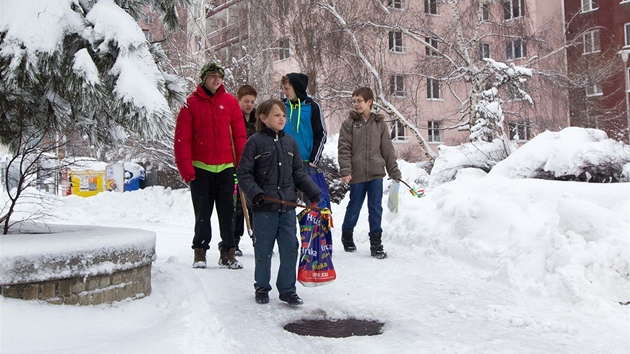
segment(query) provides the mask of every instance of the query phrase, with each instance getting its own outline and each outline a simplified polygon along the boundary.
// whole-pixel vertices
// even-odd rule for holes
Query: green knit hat
[[[200,81],[202,85],[205,81],[206,77],[210,74],[214,73],[218,73],[223,79],[224,75],[224,68],[219,64],[215,62],[210,62],[206,64],[205,64],[201,70],[200,73]]]

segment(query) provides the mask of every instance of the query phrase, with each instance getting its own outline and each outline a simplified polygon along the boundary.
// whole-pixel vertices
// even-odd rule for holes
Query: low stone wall
[[[151,294],[151,264],[155,256],[155,233],[146,231],[133,229],[85,227],[70,227],[66,226],[46,234],[34,234],[7,235],[0,238],[0,283],[2,296],[27,300],[42,300],[53,304],[84,305],[110,303],[129,298],[140,298]]]

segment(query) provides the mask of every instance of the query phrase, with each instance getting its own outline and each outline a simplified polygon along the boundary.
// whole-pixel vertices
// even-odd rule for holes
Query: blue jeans
[[[299,242],[297,236],[297,222],[295,208],[284,212],[254,212],[253,217],[256,227],[254,231],[256,242],[254,247],[255,255],[255,285],[264,288],[271,290],[272,288],[270,284],[271,276],[271,263],[273,248],[277,239],[278,248],[280,259],[280,264],[277,277],[276,286],[280,294],[296,291],[297,265]]]
[[[381,223],[383,210],[382,207],[383,183],[383,179],[379,178],[370,181],[350,184],[350,199],[347,206],[342,227],[342,232],[352,232],[357,223],[365,197],[367,194],[368,203],[367,201],[368,210],[369,232],[371,236],[374,233],[382,233]]]

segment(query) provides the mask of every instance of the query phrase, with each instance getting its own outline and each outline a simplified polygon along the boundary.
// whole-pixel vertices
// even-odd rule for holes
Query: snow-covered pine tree
[[[58,151],[65,143],[63,134],[77,133],[91,146],[110,146],[123,143],[128,136],[138,139],[163,141],[173,134],[173,108],[187,97],[184,80],[163,70],[166,58],[158,45],[149,45],[136,21],[144,13],[143,5],[162,14],[166,29],[174,29],[178,22],[176,7],[182,0],[34,0],[30,1],[4,0],[0,3],[0,143],[8,145],[13,156],[9,163],[21,173],[13,180],[14,188],[6,190],[9,201],[0,207],[0,221],[4,233],[8,232],[11,216],[21,194],[28,185],[29,178],[39,171],[39,161],[46,153]]]
[[[509,143],[509,136],[505,130],[504,115],[501,106],[503,102],[499,94],[499,90],[505,91],[509,95],[511,99],[518,99],[533,105],[533,102],[528,93],[523,90],[523,85],[527,77],[532,77],[532,70],[512,63],[508,65],[504,63],[496,61],[490,58],[483,59],[487,63],[478,77],[484,79],[475,81],[478,85],[482,85],[487,88],[477,95],[476,106],[472,111],[475,113],[474,124],[470,129],[471,131],[470,140],[474,142],[479,141],[491,142],[495,139],[502,139],[505,147],[506,156],[512,153],[517,148]]]
[[[109,144],[122,142],[130,131],[148,139],[160,139],[172,130],[173,119],[169,104],[176,104],[185,100],[185,88],[182,80],[159,69],[149,44],[135,20],[142,15],[142,5],[162,13],[165,24],[170,28],[177,26],[176,0],[64,0],[52,1],[38,0],[28,1],[8,0],[2,2],[0,26],[0,142],[10,145],[15,142],[14,127],[25,127],[29,130],[42,133],[77,131],[92,144]]]

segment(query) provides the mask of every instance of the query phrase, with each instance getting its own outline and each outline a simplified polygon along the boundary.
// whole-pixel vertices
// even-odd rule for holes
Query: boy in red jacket
[[[221,238],[219,266],[240,270],[242,266],[235,257],[235,245],[233,232],[235,212],[234,200],[235,180],[235,172],[247,138],[241,109],[236,98],[227,92],[223,84],[224,70],[219,64],[213,62],[205,64],[200,73],[200,83],[179,112],[175,129],[174,144],[175,161],[181,176],[185,182],[190,183],[191,196],[195,215],[195,227],[192,245],[194,252],[193,268],[206,268],[206,255],[212,235],[211,226],[211,216],[216,203]],[[235,161],[232,150],[232,140],[236,154]]]

